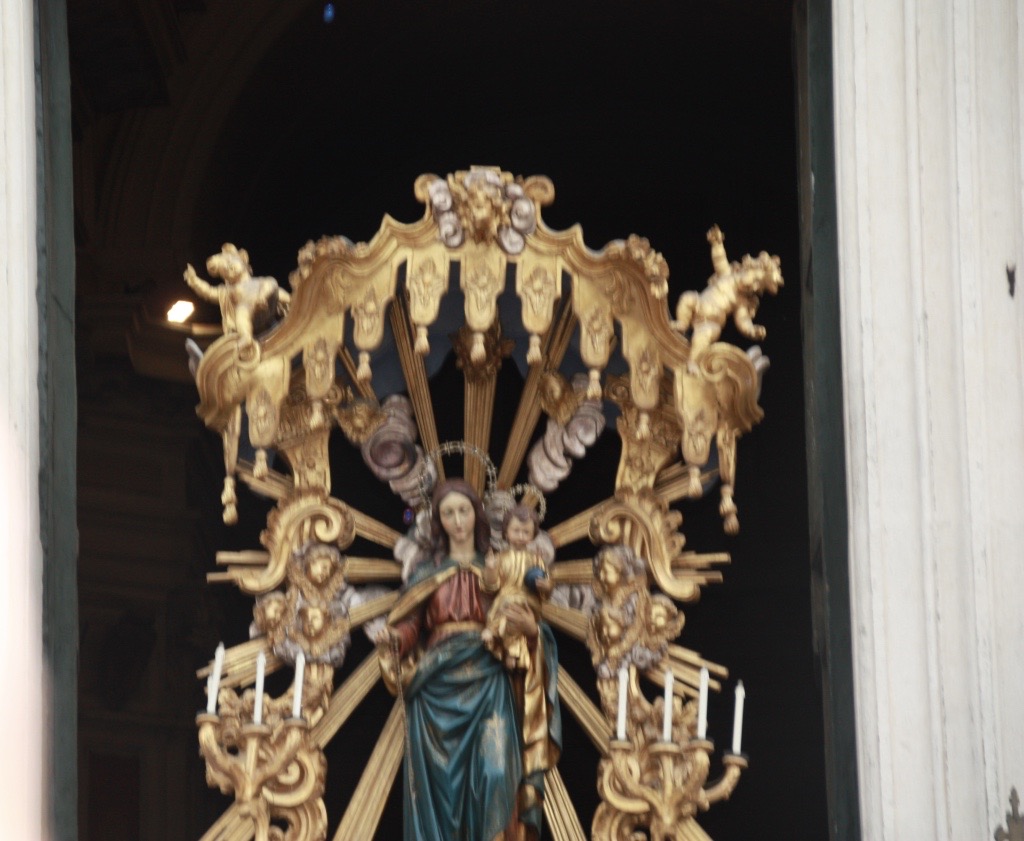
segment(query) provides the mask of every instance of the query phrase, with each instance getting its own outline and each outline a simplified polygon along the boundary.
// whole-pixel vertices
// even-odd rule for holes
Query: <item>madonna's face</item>
[[[474,545],[474,533],[476,517],[473,503],[467,496],[458,492],[453,492],[446,495],[440,503],[438,509],[441,524],[449,539],[450,548],[455,549]]]

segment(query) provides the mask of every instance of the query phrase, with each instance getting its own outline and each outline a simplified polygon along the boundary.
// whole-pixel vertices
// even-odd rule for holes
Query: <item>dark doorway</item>
[[[734,0],[704,4],[525,0],[517,3],[386,0],[346,4],[311,3],[271,42],[228,115],[202,180],[187,239],[172,245],[197,264],[228,240],[248,249],[257,272],[285,280],[304,241],[330,233],[367,240],[385,212],[409,222],[423,213],[411,194],[414,177],[489,163],[522,175],[548,174],[557,194],[544,219],[555,229],[580,223],[591,248],[638,232],[664,254],[671,268],[672,303],[682,289],[702,288],[710,270],[705,230],[720,224],[732,257],[764,249],[780,255],[787,287],[758,314],[769,331],[763,347],[772,360],[762,397],[766,420],[740,443],[737,494],[742,530],[735,539],[723,535],[714,505],[682,506],[689,548],[733,553],[723,584],[709,588],[700,602],[689,607],[682,641],[744,680],[748,692],[744,747],[752,762],[730,802],[714,807],[700,822],[719,841],[750,835],[788,841],[819,841],[828,837],[822,708],[812,645],[799,276],[798,161],[790,3],[785,0]],[[246,602],[203,592],[215,549],[255,547],[259,511],[227,536],[217,527],[218,443],[190,414],[194,398],[187,387],[142,380],[99,334],[84,332],[82,446],[99,460],[84,467],[82,574],[95,601],[85,617],[106,613],[112,625],[132,612],[134,596],[118,588],[103,548],[117,539],[117,525],[105,521],[104,487],[137,480],[143,498],[157,471],[168,509],[186,518],[176,526],[160,513],[158,536],[182,540],[174,587],[164,592],[168,551],[133,583],[149,605],[156,645],[139,671],[139,698],[122,711],[87,706],[81,718],[85,742],[93,746],[121,715],[137,714],[173,675],[179,713],[161,719],[159,739],[137,728],[143,766],[159,742],[202,772],[190,719],[200,695],[188,672],[201,664],[217,638],[244,637]],[[114,415],[138,443],[158,436],[154,447],[180,447],[181,477],[134,458],[126,470],[113,469],[107,444]],[[579,801],[585,827],[594,808],[593,759],[567,755],[562,771]],[[154,789],[142,781],[139,797],[168,797],[177,790],[196,814],[216,815],[229,801],[180,784]],[[712,701],[712,729],[721,749],[730,734],[731,697]],[[360,769],[336,753],[329,772],[342,789],[351,788]],[[187,26],[216,11],[216,4],[172,3]],[[96,142],[78,145],[78,169],[102,165]],[[104,238],[90,233],[84,264],[115,241],[110,223]],[[175,108],[172,73],[170,87],[142,107]],[[160,290],[125,289],[131,306]],[[97,83],[79,72],[77,103]],[[72,57],[89,31],[71,26]],[[345,804],[328,800],[332,833]],[[166,829],[149,823],[140,837],[165,838]],[[181,804],[141,805],[167,815]],[[97,681],[83,659],[83,686]],[[167,278],[177,278],[183,266],[167,266]],[[378,837],[396,838],[394,821]],[[95,131],[81,118],[80,132]]]

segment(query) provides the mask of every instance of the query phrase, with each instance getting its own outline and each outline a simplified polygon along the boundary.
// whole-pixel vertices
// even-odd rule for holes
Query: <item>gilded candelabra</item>
[[[414,185],[425,215],[409,225],[387,217],[367,244],[330,236],[302,247],[286,293],[273,278],[254,276],[246,250],[228,244],[207,262],[207,272],[225,282],[214,287],[188,266],[184,277],[197,295],[220,303],[224,335],[203,352],[192,348],[200,418],[223,439],[225,474],[221,500],[226,523],[237,521],[236,477],[276,503],[259,538],[263,548],[219,553],[210,581],[231,582],[256,599],[251,641],[234,646],[200,675],[210,677],[210,707],[196,718],[209,780],[236,801],[204,838],[324,839],[328,822],[322,798],[326,765],[322,750],[388,668],[373,651],[332,693],[335,670],[342,666],[356,630],[378,634],[420,552],[421,497],[445,472],[424,455],[442,448],[428,372],[442,298],[460,292],[465,324],[449,337],[464,378],[462,452],[488,452],[499,368],[512,357],[525,378],[500,465],[487,475],[478,460],[466,459],[464,477],[477,493],[508,496],[527,473],[529,505],[552,493],[603,432],[608,409],[615,411],[621,458],[608,498],[547,528],[552,595],[540,612],[550,627],[588,645],[597,674],[600,707],[559,667],[557,694],[603,754],[596,778],[601,801],[590,832],[596,840],[629,841],[645,831],[653,839],[707,840],[694,816],[731,794],[746,763],[739,749],[743,695],[739,688],[732,749],[723,756],[723,778],[709,785],[712,744],[706,737],[706,694],[720,689],[728,671],[677,643],[684,619],[677,603],[697,600],[703,587],[721,581],[728,553],[685,551],[678,502],[703,496],[717,480],[723,529],[732,535],[740,528],[735,489],[738,441],[760,421],[759,391],[768,362],[757,346],[741,350],[724,335],[731,321],[741,337],[760,341],[766,331],[753,321],[762,295],[776,293],[783,284],[778,258],[765,253],[730,262],[718,227],[707,232],[713,272],[704,291],[681,294],[670,320],[667,261],[636,234],[595,251],[584,244],[581,228],[553,231],[541,218],[555,191],[547,177],[522,178],[488,166],[446,176],[422,175]],[[334,839],[372,838],[403,757],[401,699],[389,715]],[[328,445],[336,427],[360,452],[368,468],[414,511],[406,534],[368,515],[333,492]],[[582,839],[585,833],[555,766],[546,771],[543,809],[555,841]],[[397,356],[408,396],[377,394],[372,366],[386,335]],[[309,660],[303,677],[281,699],[264,696],[260,654],[268,671]],[[563,558],[561,552],[587,538],[597,549],[594,558]],[[363,558],[345,554],[357,538],[379,554]],[[562,376],[573,346],[583,366],[572,376]],[[641,682],[664,688],[664,698],[648,701]],[[254,448],[251,461],[241,458],[244,439]],[[613,359],[623,374],[606,373]]]
[[[215,674],[207,681],[213,702],[196,717],[200,751],[206,762],[208,783],[235,798],[236,814],[243,824],[249,821],[255,841],[279,841],[287,837],[317,841],[326,837],[327,815],[322,798],[326,776],[326,763],[322,751],[313,738],[309,719],[302,708],[302,686],[307,677],[314,690],[324,682],[325,670],[313,664],[307,671],[301,665],[296,672],[296,686],[279,700],[262,693],[266,655],[258,655],[256,688],[240,693],[219,684],[219,675]],[[323,712],[318,703],[306,710],[315,714]],[[282,827],[274,825],[273,820],[287,827],[287,835]]]
[[[732,749],[722,757],[725,771],[721,779],[706,788],[714,742],[706,738],[708,693],[712,678],[706,665],[697,672],[697,696],[684,701],[676,692],[677,672],[684,681],[694,673],[678,660],[682,651],[670,643],[683,627],[683,616],[668,598],[650,593],[644,561],[625,545],[604,548],[594,560],[596,606],[591,616],[588,640],[599,677],[598,688],[606,718],[615,722],[615,734],[609,743],[608,755],[599,762],[598,790],[602,800],[593,821],[592,837],[601,841],[632,841],[636,828],[645,828],[653,841],[705,838],[693,817],[731,794],[748,762],[740,751],[744,689],[738,685]],[[641,671],[664,688],[663,696],[651,703],[642,692],[639,677]]]

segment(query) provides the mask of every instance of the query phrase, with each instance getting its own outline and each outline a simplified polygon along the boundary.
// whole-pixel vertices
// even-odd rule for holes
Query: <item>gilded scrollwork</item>
[[[673,563],[680,554],[685,543],[685,537],[677,531],[682,521],[682,514],[670,508],[654,491],[647,488],[636,490],[624,488],[617,490],[613,498],[598,508],[591,521],[590,536],[593,542],[599,544],[622,544],[629,547],[636,555],[646,560],[650,571],[661,590],[679,601],[692,601],[699,597],[698,581],[684,569],[678,573],[673,569]]]
[[[331,346],[325,336],[318,336],[316,340],[306,348],[303,357],[303,363],[306,374],[306,389],[311,396],[322,397],[329,391],[335,380],[334,359],[338,349],[337,345]]]
[[[315,264],[319,261],[325,260],[336,260],[346,257],[353,247],[352,241],[342,236],[322,237],[316,242],[309,240],[297,253],[297,267],[289,274],[289,282],[292,290],[296,292],[311,275]],[[329,310],[334,313],[343,301],[332,294],[334,306]]]
[[[690,472],[691,494],[698,497],[702,493],[698,476],[700,467],[707,463],[712,438],[717,440],[722,480],[722,501],[721,510],[727,533],[735,534],[739,527],[732,495],[735,481],[736,441],[740,435],[750,430],[764,414],[757,402],[759,387],[759,374],[750,356],[734,346],[720,342],[712,345],[690,366],[675,371],[675,404],[682,431],[681,446],[684,460]]]
[[[522,303],[522,322],[524,327],[530,334],[527,363],[532,365],[541,362],[540,336],[548,330],[551,322],[554,304],[561,294],[561,270],[558,259],[538,259],[528,254],[521,259],[517,275],[517,291]]]
[[[372,401],[350,397],[345,403],[337,408],[335,415],[339,425],[348,440],[354,444],[361,445],[385,422],[386,416],[379,405]]]
[[[636,490],[653,487],[658,475],[677,455],[679,448],[680,430],[673,401],[672,378],[663,374],[658,378],[659,402],[657,408],[647,414],[648,422],[648,434],[640,434],[640,424],[644,414],[635,403],[629,381],[624,377],[610,376],[605,390],[610,399],[619,405],[621,414],[616,422],[622,444],[622,449],[615,488]]]
[[[228,571],[230,576],[243,591],[252,595],[264,594],[280,586],[286,576],[289,560],[295,548],[312,541],[336,546],[340,549],[348,548],[355,536],[355,523],[351,510],[342,502],[319,492],[299,492],[282,502],[268,514],[267,527],[261,535],[261,540],[269,555],[266,565],[230,567]]]
[[[571,383],[557,371],[548,371],[542,377],[540,389],[540,398],[542,410],[553,420],[564,427],[570,420],[585,398],[585,385],[578,388],[576,382]]]
[[[293,486],[302,493],[329,493],[331,477],[326,460],[327,456],[330,426],[326,418],[301,437],[293,436],[283,439],[279,446],[281,452],[291,469]],[[314,414],[314,408],[317,404],[303,406],[303,413]],[[322,410],[319,414],[323,416]]]
[[[407,266],[406,286],[409,299],[409,316],[416,329],[415,349],[421,356],[429,353],[428,327],[437,319],[441,299],[447,290],[448,284],[448,259],[445,251],[433,248],[424,252],[410,256]]]
[[[383,328],[383,310],[376,291],[371,285],[366,291],[362,298],[352,306],[351,310],[354,324],[354,340],[359,348],[371,348],[379,344],[379,336]]]
[[[627,248],[631,257],[643,267],[653,297],[659,300],[664,299],[668,292],[668,286],[669,268],[662,254],[653,249],[647,239],[634,234],[627,239]]]
[[[328,816],[321,794],[316,795],[314,799],[301,800],[302,788],[297,787],[286,792],[288,802],[293,802],[297,805],[279,805],[278,800],[283,799],[279,793],[270,789],[266,796],[271,803],[270,811],[272,819],[279,819],[287,824],[287,830],[273,825],[269,829],[268,841],[293,841],[293,839],[308,839],[318,841],[327,837]],[[304,769],[303,779],[313,778],[313,773],[309,770]]]

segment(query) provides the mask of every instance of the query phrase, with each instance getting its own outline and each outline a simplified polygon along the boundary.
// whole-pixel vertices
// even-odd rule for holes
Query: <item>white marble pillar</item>
[[[0,278],[3,284],[0,309],[0,470],[0,674],[4,675],[4,687],[0,694],[0,721],[4,722],[3,752],[18,761],[0,762],[0,787],[5,805],[3,819],[5,837],[46,839],[50,836],[45,797],[46,716],[41,621],[42,587],[42,551],[39,535],[39,490],[38,313],[36,301],[36,151],[33,10],[32,0],[5,0],[0,5]]]
[[[1024,265],[1024,190],[1021,122],[1024,100],[1024,4],[1010,0],[836,0],[833,9],[837,191],[844,392],[850,524],[851,604],[862,836],[872,841],[985,839],[1003,822],[1011,785],[1024,790],[1024,418],[1024,288],[1010,294],[1006,264]]]

